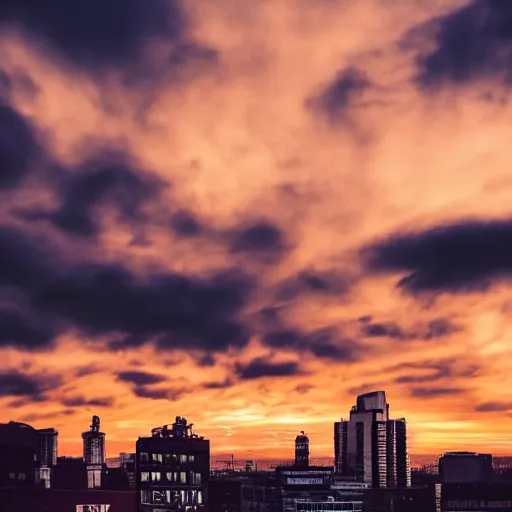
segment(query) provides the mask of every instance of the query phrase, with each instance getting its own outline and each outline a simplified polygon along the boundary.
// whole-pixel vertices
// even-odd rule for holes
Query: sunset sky
[[[383,388],[387,394],[392,417],[406,417],[411,454],[436,454],[449,450],[489,451],[497,455],[512,454],[512,319],[512,106],[508,99],[512,75],[512,2],[495,0],[57,0],[2,0],[0,10],[0,422],[14,420],[59,430],[59,454],[81,454],[81,434],[99,414],[109,456],[134,449],[135,439],[183,414],[211,443],[213,452],[235,453],[237,457],[291,457],[295,435],[302,429],[310,436],[312,457],[333,455],[333,422],[347,416],[359,393]]]

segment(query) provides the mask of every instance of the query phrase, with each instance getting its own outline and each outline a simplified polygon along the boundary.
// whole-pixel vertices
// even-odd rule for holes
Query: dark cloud
[[[185,21],[178,0],[108,0],[78,0],[71,2],[64,0],[47,0],[43,2],[36,0],[3,0],[0,4],[0,25],[25,28],[29,34],[52,46],[73,64],[83,66],[91,70],[102,70],[109,67],[129,67],[142,60],[144,47],[153,39],[158,38],[177,40],[183,35]]]
[[[416,398],[435,398],[445,396],[457,395],[465,392],[465,389],[461,388],[451,387],[453,388],[434,388],[416,387],[411,389],[411,395]]]
[[[283,329],[270,332],[263,336],[263,341],[268,347],[283,349],[293,349],[297,351],[308,351],[316,357],[350,362],[356,360],[361,353],[359,344],[353,340],[339,336],[335,329],[324,328],[310,333],[304,333],[298,330],[292,329]]]
[[[23,374],[16,371],[9,371],[7,372],[0,372],[0,397],[9,396],[28,397],[33,401],[39,401],[44,399],[44,393],[50,389],[57,387],[60,383],[60,379],[56,377],[41,376],[37,378],[36,377]]]
[[[97,398],[87,399],[82,396],[75,396],[77,397],[72,397],[61,400],[62,404],[68,407],[109,407],[113,405],[115,401],[112,397]]]
[[[230,249],[232,253],[257,253],[272,254],[277,256],[281,254],[284,249],[284,236],[280,229],[276,226],[269,222],[259,222],[251,225],[235,229],[231,234],[231,238]]]
[[[152,384],[156,384],[165,381],[165,377],[163,376],[141,371],[125,371],[117,374],[117,379],[121,381],[130,383],[135,384],[141,386]]]
[[[361,332],[363,336],[370,337],[386,337],[401,340],[411,340],[415,339],[432,340],[442,338],[460,329],[447,319],[439,318],[441,319],[435,319],[423,325],[417,325],[413,328],[409,330],[404,329],[394,322],[378,323],[362,322]]]
[[[297,297],[310,294],[323,295],[343,295],[347,293],[352,283],[350,278],[334,272],[320,272],[309,270],[300,273],[285,281],[278,286],[277,293],[278,300],[291,300]]]
[[[512,410],[512,402],[485,402],[479,404],[475,406],[474,411],[477,412],[504,412]]]
[[[34,349],[47,348],[53,340],[56,333],[51,327],[45,325],[41,322],[22,314],[18,311],[13,309],[0,308],[0,346],[11,346],[23,349]]]
[[[99,154],[87,161],[78,168],[70,170],[63,175],[57,189],[58,200],[61,204],[56,211],[47,214],[43,213],[32,212],[32,219],[47,219],[58,228],[69,234],[90,237],[97,235],[100,231],[99,218],[104,208],[111,208],[117,213],[119,220],[132,224],[144,221],[144,208],[149,202],[157,200],[160,189],[165,186],[155,178],[139,170],[133,169],[125,154],[112,152]]]
[[[512,272],[512,221],[470,221],[456,224],[433,228],[422,232],[394,236],[364,249],[362,254],[366,261],[368,269],[374,272],[394,273],[399,272],[407,274],[396,285],[411,294],[425,292],[439,293],[444,292],[454,293],[467,291],[486,290],[495,280],[509,278]]]
[[[202,385],[206,389],[223,389],[228,388],[233,386],[233,381],[228,378],[222,381],[217,381],[207,382]]]
[[[298,363],[294,361],[276,363],[272,362],[265,358],[257,358],[246,364],[236,364],[236,372],[239,378],[243,380],[249,380],[267,377],[283,377],[301,375],[302,372]]]
[[[443,359],[436,361],[425,361],[410,363],[403,363],[390,368],[389,371],[413,371],[395,379],[395,382],[411,384],[419,383],[434,382],[445,379],[464,378],[470,378],[476,376],[480,369],[477,364],[461,365],[459,360],[451,359]]]
[[[172,215],[171,220],[171,227],[174,232],[178,235],[182,237],[195,237],[200,235],[204,230],[204,228],[199,221],[195,218],[193,214],[187,211],[182,210]]]
[[[340,71],[334,80],[319,94],[307,100],[306,105],[314,109],[322,112],[332,118],[335,118],[344,112],[350,106],[357,97],[362,95],[371,85],[371,83],[365,74],[356,68],[350,67]]]
[[[445,17],[437,21],[436,48],[430,53],[420,52],[419,63],[420,69],[418,79],[422,85],[433,86],[445,81],[458,84],[480,78],[502,78],[509,84],[512,77],[510,66],[512,58],[512,3],[500,0],[474,0],[462,8],[450,13]],[[431,30],[431,23],[424,27],[425,32]]]
[[[40,150],[36,138],[35,130],[27,120],[11,107],[0,102],[0,190],[11,189],[15,187],[27,176],[40,153]]]
[[[312,384],[304,383],[305,384],[300,384],[295,387],[294,391],[299,394],[306,394],[313,389],[314,389],[314,386]]]
[[[134,393],[137,397],[141,398],[158,399],[163,399],[176,400],[182,396],[185,392],[185,390],[179,390],[157,389],[153,389],[146,386],[136,386],[134,389]]]
[[[0,226],[0,252],[2,259],[0,270],[0,286],[14,287],[25,293],[33,310],[53,319],[55,326],[68,325],[90,335],[122,335],[124,339],[120,346],[138,346],[153,340],[160,348],[181,347],[201,349],[209,352],[246,344],[249,336],[245,326],[238,317],[249,300],[255,283],[253,279],[236,270],[227,270],[211,276],[195,277],[171,272],[138,276],[122,265],[106,264],[84,264],[68,260],[55,248],[51,247],[43,240],[28,236],[22,231]]]
[[[128,339],[132,347],[154,338],[160,347],[182,347],[216,350],[232,345],[243,345],[248,341],[244,326],[235,318],[249,297],[252,283],[246,276],[235,271],[218,274],[210,278],[195,278],[173,273],[150,276],[145,279],[138,279],[125,267],[99,264],[81,266],[41,291],[37,298],[37,307],[65,318],[84,331],[93,334],[120,332],[129,334]]]

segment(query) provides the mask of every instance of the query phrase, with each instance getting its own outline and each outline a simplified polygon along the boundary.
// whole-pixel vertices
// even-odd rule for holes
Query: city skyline
[[[293,441],[304,430],[311,441],[312,458],[332,456],[332,423],[346,417],[356,394],[385,389],[395,418],[406,418],[409,453],[427,455],[469,449],[498,456],[512,455],[511,349],[508,339],[511,326],[512,225],[510,155],[510,69],[512,12],[507,2],[454,0],[440,2],[281,0],[235,3],[229,0],[115,0],[107,10],[99,0],[89,0],[81,10],[62,0],[48,0],[46,10],[28,0],[9,1],[0,10],[0,418],[59,430],[59,453],[79,454],[92,415],[100,416],[109,454],[123,452],[155,426],[171,420],[176,411],[193,420],[216,452],[252,458],[293,458]]]

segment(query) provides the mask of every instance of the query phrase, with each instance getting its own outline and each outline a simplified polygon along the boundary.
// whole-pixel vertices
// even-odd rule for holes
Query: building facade
[[[295,465],[299,467],[309,467],[309,452],[310,454],[309,445],[309,438],[306,436],[304,430],[295,438]]]
[[[151,437],[142,437],[137,440],[136,447],[136,479],[138,506],[138,512],[176,512],[202,510],[207,503],[208,499],[207,489],[210,469],[210,446],[208,441],[192,432],[192,425],[187,424],[187,419],[178,416],[171,427],[167,425],[153,429]]]
[[[93,416],[91,425],[89,431],[82,433],[83,445],[83,457],[87,472],[88,488],[102,488],[103,475],[105,470],[105,433],[100,431],[100,418],[97,416]]]
[[[449,452],[439,458],[439,474],[441,482],[446,483],[469,483],[488,482],[493,478],[492,455],[488,454],[479,454],[472,452]]]
[[[47,489],[51,488],[54,470],[57,463],[58,449],[57,441],[58,433],[54,428],[47,428],[45,429],[40,429],[35,432],[36,449],[38,461],[38,467],[36,471],[36,484],[41,487]]]
[[[394,420],[389,418],[389,408],[384,391],[377,391],[358,396],[356,404],[351,410],[349,420],[342,420],[334,424],[334,444],[336,473],[346,479],[368,483],[377,488],[393,488],[410,486],[410,467],[407,449],[406,424],[405,419],[398,419]]]

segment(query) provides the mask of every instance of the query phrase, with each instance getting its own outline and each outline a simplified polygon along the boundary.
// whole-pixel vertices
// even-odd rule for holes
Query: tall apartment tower
[[[300,467],[309,467],[309,438],[306,436],[304,431],[301,431],[300,435],[297,436],[295,440],[295,466]]]
[[[336,473],[343,478],[368,483],[377,488],[387,488],[406,487],[410,486],[410,469],[406,439],[406,424],[405,419],[389,419],[389,408],[384,391],[377,391],[357,396],[356,405],[351,408],[349,420],[342,420],[334,424],[334,444]]]
[[[102,478],[105,466],[105,434],[100,431],[100,418],[97,416],[93,416],[91,425],[89,431],[82,433],[83,443],[83,457],[87,472],[88,488],[98,488],[102,486]]]
[[[54,428],[46,428],[44,429],[38,429],[35,433],[35,437],[38,463],[38,467],[36,471],[36,483],[40,486],[47,489],[51,488],[52,474],[57,462],[57,453],[58,447],[57,443],[58,433]]]

